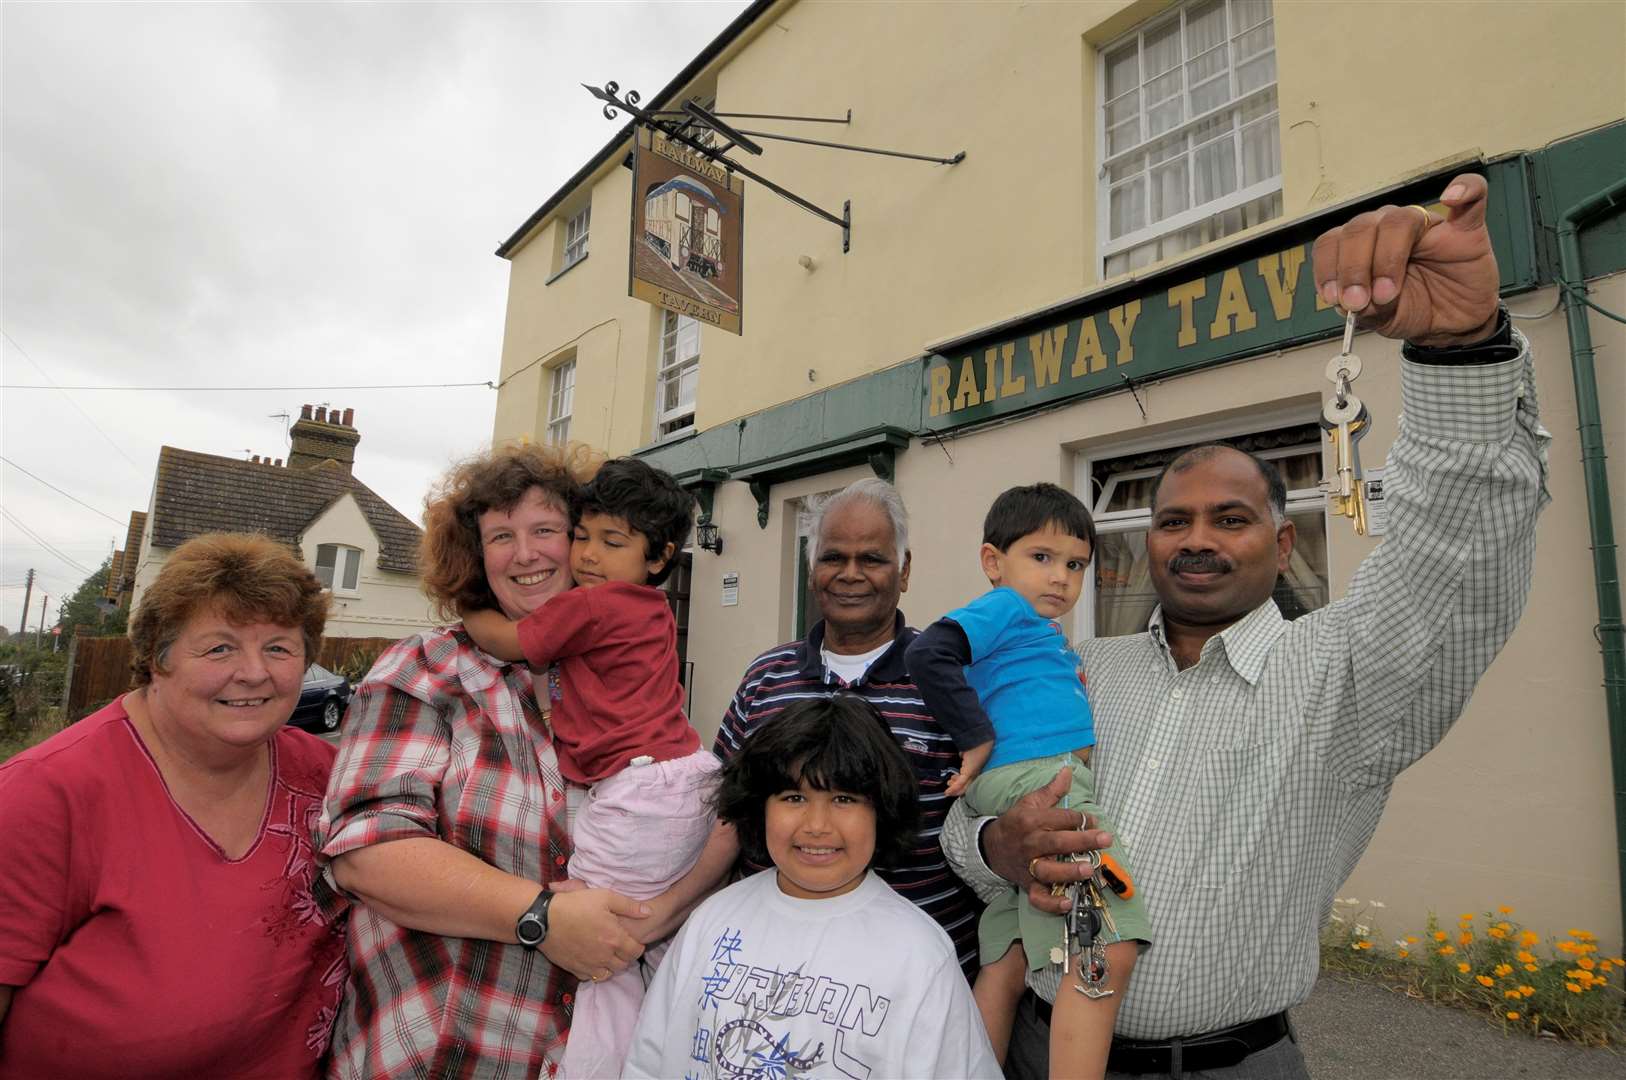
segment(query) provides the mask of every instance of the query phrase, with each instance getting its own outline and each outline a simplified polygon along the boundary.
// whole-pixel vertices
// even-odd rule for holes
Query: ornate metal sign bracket
[[[965,151],[946,158],[734,128],[723,117],[825,123],[851,123],[851,109],[844,119],[743,113],[715,114],[692,102],[686,103],[681,111],[650,111],[639,108],[640,94],[631,89],[622,96],[617,82],[609,81],[602,88],[582,84],[590,94],[603,103],[603,116],[614,121],[620,110],[724,168],[748,178],[811,213],[841,228],[843,253],[850,252],[851,222],[851,201],[845,201],[839,217],[725,156],[733,148],[758,156],[764,151],[754,140],[758,138],[951,165],[964,160]],[[715,131],[729,142],[721,148],[708,145],[689,133],[697,126]]]

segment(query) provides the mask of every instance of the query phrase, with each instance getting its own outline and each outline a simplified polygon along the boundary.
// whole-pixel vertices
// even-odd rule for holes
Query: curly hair
[[[647,559],[654,560],[671,544],[674,554],[666,558],[660,570],[649,576],[646,584],[657,587],[668,577],[692,527],[695,499],[671,475],[637,458],[625,457],[606,461],[587,485],[580,504],[579,513],[602,514],[623,519],[632,530],[644,537]]]
[[[509,511],[533,488],[537,488],[574,520],[580,504],[583,485],[596,471],[600,456],[579,443],[564,447],[527,443],[499,447],[456,465],[431,491],[425,502],[424,530],[418,555],[422,585],[438,617],[455,622],[463,611],[501,607],[485,576],[478,518],[490,510]]]
[[[163,675],[167,653],[190,619],[202,612],[213,611],[237,626],[261,622],[301,629],[306,661],[314,660],[321,644],[330,601],[317,577],[290,548],[261,534],[219,533],[202,535],[179,546],[163,565],[154,583],[146,589],[127,631],[132,644],[131,667],[136,687],[149,684],[155,672]]]
[[[767,800],[781,792],[798,788],[804,778],[816,791],[839,791],[868,797],[876,813],[874,866],[893,868],[912,850],[920,820],[918,782],[908,759],[875,707],[858,695],[844,694],[798,702],[764,722],[724,765],[713,799],[718,818],[735,826],[744,856],[762,866],[770,862],[766,848],[765,813]]]

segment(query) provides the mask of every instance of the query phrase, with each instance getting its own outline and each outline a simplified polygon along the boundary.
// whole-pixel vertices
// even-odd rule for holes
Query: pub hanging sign
[[[743,180],[680,143],[668,139],[660,131],[639,126],[634,159],[629,295],[735,334],[741,333],[743,229]]]

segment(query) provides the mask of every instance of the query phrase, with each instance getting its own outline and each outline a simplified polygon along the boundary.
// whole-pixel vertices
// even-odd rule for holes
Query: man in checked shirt
[[[1357,312],[1362,326],[1403,341],[1402,418],[1384,479],[1392,519],[1384,542],[1363,562],[1342,599],[1288,624],[1270,597],[1295,541],[1280,480],[1269,464],[1230,448],[1197,447],[1171,462],[1156,487],[1146,553],[1159,603],[1146,633],[1080,645],[1096,722],[1100,799],[1131,848],[1157,942],[1139,961],[1119,1014],[1107,1074],[1276,1079],[1308,1076],[1285,1011],[1307,999],[1316,980],[1321,917],[1369,842],[1397,775],[1440,742],[1517,621],[1528,593],[1537,515],[1545,502],[1547,434],[1538,422],[1529,346],[1498,303],[1498,273],[1485,224],[1487,185],[1479,175],[1460,175],[1444,190],[1445,219],[1420,207],[1384,207],[1325,233],[1314,244],[1314,280],[1323,300]],[[1061,911],[1048,886],[1082,878],[1084,867],[1054,857],[1105,846],[1108,839],[1056,804],[1066,788],[1066,773],[1000,817],[973,821],[958,804],[948,814],[941,840],[952,865],[980,892],[1008,881],[1027,886],[1036,906]],[[1058,984],[1040,971],[1022,1001],[1006,1069],[1011,1078],[1045,1077],[1050,1009]]]

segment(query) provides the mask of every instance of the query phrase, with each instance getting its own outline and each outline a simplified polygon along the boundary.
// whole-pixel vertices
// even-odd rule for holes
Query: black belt
[[[1290,1034],[1286,1011],[1188,1038],[1165,1040],[1138,1040],[1113,1036],[1107,1067],[1109,1071],[1136,1074],[1167,1074],[1228,1068],[1237,1065],[1250,1055],[1271,1046]],[[1052,1005],[1028,990],[1039,1017],[1048,1025],[1051,1021]]]

